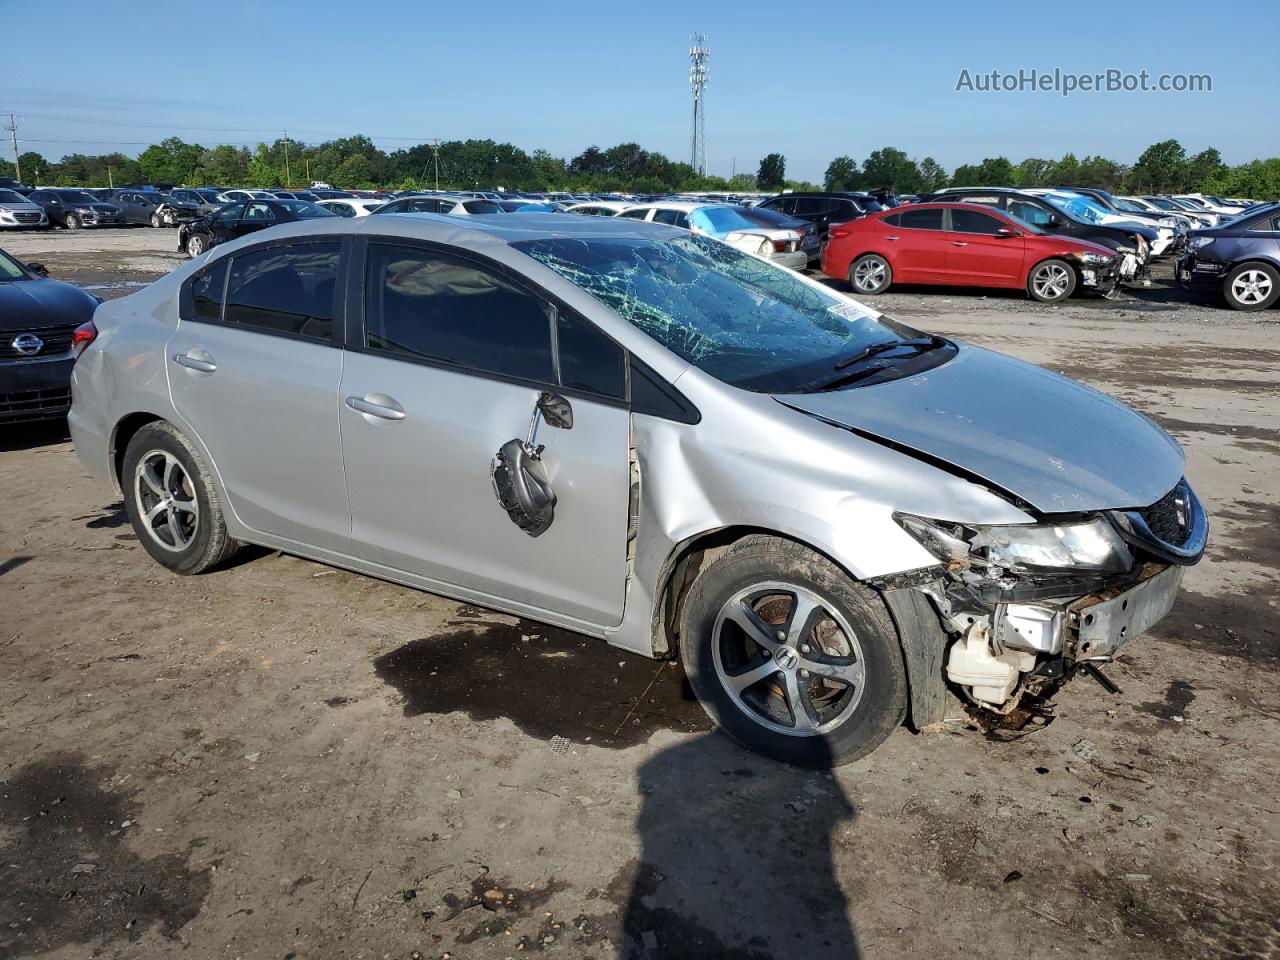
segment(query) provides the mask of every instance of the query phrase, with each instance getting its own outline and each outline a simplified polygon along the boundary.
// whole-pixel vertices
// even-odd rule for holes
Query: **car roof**
[[[624,205],[626,209],[640,208],[647,209],[652,208],[688,212],[708,207],[729,207],[734,205],[719,201],[652,201]],[[607,201],[583,201],[583,205],[594,205],[608,202]]]

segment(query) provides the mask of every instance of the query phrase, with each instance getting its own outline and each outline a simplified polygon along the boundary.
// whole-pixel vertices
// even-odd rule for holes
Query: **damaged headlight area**
[[[1093,266],[1105,266],[1112,262],[1112,257],[1103,254],[1085,253],[1078,253],[1075,258],[1082,264]]]
[[[941,560],[984,570],[997,579],[1005,573],[1087,572],[1118,573],[1130,570],[1134,558],[1114,527],[1103,518],[1067,523],[990,526],[963,526],[899,513],[896,518],[904,529]]]

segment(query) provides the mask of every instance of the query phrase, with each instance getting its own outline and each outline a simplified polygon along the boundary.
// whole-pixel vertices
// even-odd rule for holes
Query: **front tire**
[[[163,219],[159,213],[153,213],[150,218],[150,225],[154,228],[161,228],[165,225]]]
[[[715,723],[741,745],[777,760],[822,769],[856,760],[877,748],[902,721],[908,700],[905,671],[897,634],[883,602],[873,591],[851,580],[834,563],[792,541],[754,534],[735,543],[701,570],[684,602],[679,625],[680,656],[692,688]]]
[[[1035,265],[1029,273],[1027,281],[1027,293],[1035,300],[1045,303],[1055,303],[1066,299],[1071,296],[1075,289],[1077,280],[1075,271],[1071,265],[1060,259],[1049,259]]]
[[[228,560],[241,545],[229,537],[224,520],[223,507],[207,466],[189,440],[171,424],[161,421],[143,426],[131,439],[126,449],[121,477],[126,513],[141,544],[157,562],[179,575],[198,574],[214,568]]]
[[[893,276],[892,267],[886,259],[876,254],[866,254],[854,261],[849,268],[848,279],[856,294],[874,295],[883,292],[891,285]]]
[[[79,216],[73,212],[66,215],[64,223],[67,230],[76,230],[81,228],[81,222]]]
[[[1266,263],[1252,262],[1238,266],[1230,271],[1223,282],[1223,293],[1228,305],[1239,311],[1252,312],[1266,309],[1275,303],[1280,296],[1280,271]]]
[[[204,253],[207,248],[204,240],[199,234],[188,237],[186,244],[186,251],[189,257],[193,259]]]

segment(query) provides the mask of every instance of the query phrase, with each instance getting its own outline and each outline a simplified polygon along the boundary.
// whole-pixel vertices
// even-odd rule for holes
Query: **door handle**
[[[898,236],[887,236],[886,239],[892,241],[896,241],[900,239],[900,237]]]
[[[216,364],[211,359],[207,360],[192,356],[188,354],[174,354],[173,361],[177,364],[202,373],[212,373],[216,371]]]
[[[406,416],[405,411],[392,399],[383,395],[379,395],[384,402],[376,402],[359,396],[349,396],[345,398],[345,404],[354,411],[390,421],[403,421]]]
[[[952,246],[963,247],[968,245],[968,243],[963,241],[953,241]]]

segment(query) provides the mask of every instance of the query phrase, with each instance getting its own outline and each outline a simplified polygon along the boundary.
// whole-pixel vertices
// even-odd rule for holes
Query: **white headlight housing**
[[[996,567],[1016,573],[1087,571],[1118,574],[1132,568],[1133,559],[1126,545],[1112,525],[1103,518],[1059,524],[1027,524],[999,526],[962,526],[906,515],[897,515],[900,525],[940,560]]]

